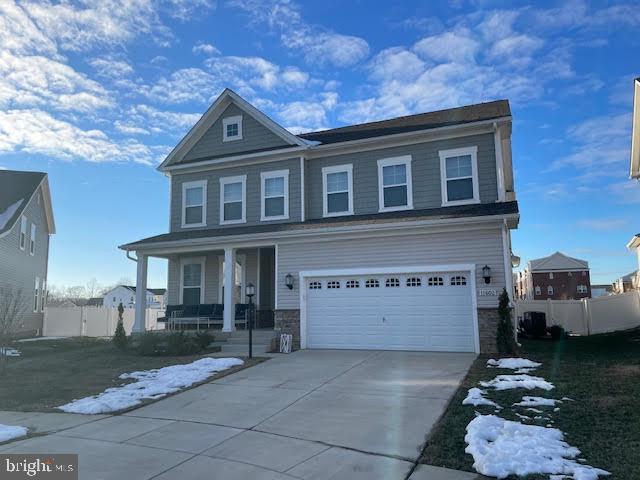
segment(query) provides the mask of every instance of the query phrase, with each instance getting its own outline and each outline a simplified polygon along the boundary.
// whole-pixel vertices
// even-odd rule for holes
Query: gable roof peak
[[[536,259],[532,259],[529,263],[529,267],[532,272],[536,270],[541,271],[564,270],[588,270],[589,266],[587,261],[568,256],[557,250],[556,252],[546,257]]]

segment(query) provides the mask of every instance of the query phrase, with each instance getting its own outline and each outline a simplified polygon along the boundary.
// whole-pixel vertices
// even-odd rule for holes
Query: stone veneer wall
[[[296,350],[300,349],[300,309],[274,310],[274,330],[275,334],[274,343],[272,350],[279,351],[280,334],[290,334],[293,336],[292,341],[292,350]]]
[[[280,334],[289,334],[293,335],[292,349],[296,350],[300,348],[300,309],[289,309],[287,310],[276,310],[274,313],[274,330],[276,335],[274,339],[273,350],[279,351]],[[497,309],[478,309],[479,336],[481,353],[496,353],[496,335],[499,318]]]
[[[479,331],[480,349],[481,353],[494,353],[497,351],[496,340],[497,328],[499,320],[498,309],[478,309],[478,323]]]

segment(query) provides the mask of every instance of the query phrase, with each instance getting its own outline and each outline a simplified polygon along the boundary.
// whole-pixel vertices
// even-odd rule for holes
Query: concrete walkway
[[[471,354],[404,352],[340,351],[301,351],[290,355],[278,355],[266,362],[119,416],[87,416],[63,414],[37,414],[30,419],[19,414],[0,413],[0,423],[25,425],[50,434],[0,446],[0,452],[80,453],[80,478],[95,479],[196,479],[207,478],[277,480],[405,479],[427,434],[438,419],[475,357]],[[463,480],[477,478],[472,474],[419,465],[410,480]]]

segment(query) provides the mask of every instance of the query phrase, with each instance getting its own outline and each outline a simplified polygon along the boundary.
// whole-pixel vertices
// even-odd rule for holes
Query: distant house
[[[124,308],[135,308],[136,292],[136,286],[119,285],[104,293],[102,298],[103,302],[102,306],[109,308],[117,308],[121,302]],[[148,308],[165,308],[166,304],[166,289],[151,289],[147,289],[146,301]]]
[[[613,292],[613,284],[595,284],[591,286],[592,298],[594,298],[611,295]]]
[[[589,262],[567,256],[559,252],[557,252],[547,257],[531,260],[525,270],[516,274],[516,297],[520,299],[535,300],[553,299],[558,300],[591,298],[592,294],[590,281]]]
[[[634,95],[633,106],[632,129],[631,153],[630,164],[630,177],[633,179],[640,179],[640,77],[634,80]]]
[[[49,247],[49,236],[56,233],[47,174],[42,172],[31,172],[7,170],[0,170],[0,286],[3,295],[22,296],[22,311],[18,320],[18,335],[31,335],[41,333],[43,326],[44,308],[46,301]]]
[[[101,297],[92,297],[87,301],[85,306],[103,307],[103,298]]]
[[[622,276],[615,281],[613,285],[613,292],[617,294],[625,293],[633,290],[640,289],[639,275],[639,271],[637,270]]]

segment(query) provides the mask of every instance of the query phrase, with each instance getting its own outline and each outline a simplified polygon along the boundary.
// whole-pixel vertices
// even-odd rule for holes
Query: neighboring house
[[[23,335],[41,334],[43,326],[44,308],[46,301],[49,248],[49,236],[56,233],[47,173],[4,170],[0,170],[0,286],[7,295],[17,296],[19,291],[23,302],[22,311],[18,323],[18,334]]]
[[[613,285],[613,293],[618,294],[625,293],[634,290],[640,289],[640,284],[638,275],[639,271],[634,271],[630,273],[622,276],[615,281]]]
[[[595,285],[591,285],[591,290],[592,298],[594,298],[611,295],[613,292],[613,284],[597,284]]]
[[[640,77],[634,80],[634,96],[633,105],[632,128],[631,154],[630,163],[630,177],[633,179],[640,179]]]
[[[289,132],[227,88],[158,168],[170,181],[170,231],[119,247],[137,257],[137,287],[146,288],[148,257],[168,259],[168,306],[188,304],[224,304],[224,331],[235,330],[234,305],[247,302],[246,285],[255,284],[257,308],[274,311],[275,333],[290,333],[301,348],[337,348],[454,351],[490,351],[495,349],[498,297],[504,288],[512,293],[510,230],[518,226],[519,216],[513,183],[511,152],[512,119],[508,101],[503,100],[298,135]],[[135,329],[142,329],[145,297],[139,290]]]
[[[85,306],[102,307],[103,305],[103,298],[101,297],[91,297],[93,298],[89,298]]]
[[[117,308],[121,302],[124,308],[134,308],[136,301],[136,286],[119,285],[104,293],[102,299],[102,306],[106,308]],[[166,289],[147,289],[145,299],[147,308],[165,308],[166,304],[165,297]]]
[[[569,257],[559,252],[557,252],[547,257],[531,260],[528,264],[526,269],[518,274],[516,285],[516,295],[518,299],[535,300],[543,300],[550,299],[559,300],[591,298],[592,294],[591,290],[589,266],[587,261]]]

